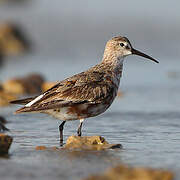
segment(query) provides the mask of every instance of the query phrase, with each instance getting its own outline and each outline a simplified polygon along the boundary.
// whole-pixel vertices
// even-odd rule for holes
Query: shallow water
[[[74,7],[64,1],[62,4],[57,0],[54,4],[48,5],[48,1],[31,1],[21,6],[0,6],[0,12],[1,20],[5,20],[16,21],[25,27],[26,32],[34,44],[34,52],[26,56],[9,58],[0,70],[0,80],[2,81],[17,76],[25,75],[32,72],[40,72],[50,81],[54,81],[61,80],[73,74],[84,70],[99,62],[102,56],[105,41],[112,36],[121,34],[129,37],[139,50],[146,50],[145,52],[160,61],[160,65],[136,56],[128,57],[124,64],[123,76],[121,80],[120,89],[123,93],[122,97],[116,99],[108,111],[97,117],[91,118],[86,120],[83,127],[83,135],[100,135],[106,138],[109,143],[120,143],[124,146],[122,150],[110,150],[106,152],[77,153],[69,152],[35,151],[35,147],[40,145],[49,146],[58,146],[58,127],[61,122],[43,114],[12,115],[19,106],[13,106],[5,108],[0,108],[0,115],[3,115],[10,123],[6,125],[11,131],[10,133],[14,138],[9,158],[0,158],[0,179],[6,180],[17,179],[79,179],[93,173],[103,171],[108,167],[120,162],[132,165],[163,168],[168,168],[177,173],[177,179],[180,178],[179,170],[180,168],[180,155],[179,151],[180,147],[180,109],[180,93],[179,30],[179,12],[178,8],[168,8],[173,4],[162,1],[163,7],[158,6],[156,1],[151,1],[147,7],[147,2],[141,2],[141,7],[136,3],[133,5],[127,1],[123,7],[119,5],[115,6],[111,6],[108,1],[104,4],[104,8],[99,4],[94,1],[88,5],[88,9],[84,10],[85,5],[82,1],[78,6]],[[64,134],[66,138],[75,133],[79,123],[78,121],[66,122]]]
[[[177,173],[180,168],[180,157],[179,153],[180,145],[179,143],[180,139],[180,124],[179,120],[180,114],[179,110],[180,102],[178,99],[180,90],[179,77],[169,77],[168,72],[173,70],[180,65],[178,61],[171,61],[165,60],[159,64],[155,64],[147,61],[139,61],[136,56],[127,58],[124,67],[124,73],[121,82],[120,88],[123,93],[122,97],[117,98],[109,110],[100,116],[88,119],[84,122],[83,135],[100,135],[106,138],[109,143],[120,143],[124,146],[122,150],[104,152],[100,153],[95,152],[82,154],[75,154],[71,152],[39,152],[35,151],[35,147],[39,145],[52,146],[58,146],[58,126],[60,122],[44,114],[31,114],[13,115],[12,112],[20,106],[14,106],[0,109],[0,114],[5,116],[10,123],[6,126],[12,130],[10,134],[14,137],[14,141],[10,151],[10,156],[8,160],[2,158],[0,161],[1,166],[0,171],[1,176],[5,179],[31,179],[32,177],[38,179],[46,179],[50,178],[57,179],[78,179],[81,177],[85,177],[89,174],[102,171],[106,168],[119,162],[141,166],[165,168],[171,169]],[[55,58],[54,63],[60,65],[62,72],[55,64],[53,68],[43,67],[39,67],[44,75],[51,80],[63,79],[65,75],[69,75],[82,70],[78,63],[73,65],[73,67],[69,67],[72,60],[65,60],[60,62]],[[7,77],[12,73],[18,74],[17,68],[23,67],[23,63],[28,62],[28,69],[37,68],[34,59],[44,60],[41,56],[34,56],[25,58],[23,62],[14,63],[9,61],[1,72],[1,77]],[[79,122],[73,121],[65,124],[65,138],[75,133]],[[26,73],[26,69],[22,69],[21,74]],[[88,64],[82,67],[85,69]],[[55,77],[52,73],[56,72]],[[4,173],[8,171],[8,174]]]

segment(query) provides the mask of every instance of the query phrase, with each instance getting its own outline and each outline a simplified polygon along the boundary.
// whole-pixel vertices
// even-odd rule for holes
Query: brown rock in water
[[[74,149],[87,150],[103,150],[110,149],[121,148],[123,147],[119,144],[109,144],[103,137],[99,136],[86,136],[82,137],[76,136],[70,136],[67,140],[67,141],[64,148],[67,149],[76,150]]]
[[[16,78],[9,80],[3,84],[3,90],[11,93],[20,95],[25,94],[37,94],[42,92],[42,89],[41,89],[43,82],[44,84],[44,79],[42,75],[38,74],[31,74],[25,77],[20,78]]]
[[[45,146],[38,146],[37,145],[36,150],[46,150],[48,148]]]
[[[7,80],[3,85],[3,89],[7,92],[15,94],[21,95],[25,93],[25,90],[23,84],[16,79],[11,79],[13,80]]]
[[[109,149],[113,149],[122,148],[122,145],[120,144],[109,144],[103,137],[99,136],[86,136],[82,137],[76,136],[70,136],[67,140],[67,141],[64,147],[63,148],[53,147],[39,146],[36,147],[36,150],[69,150],[95,150],[97,151]]]
[[[10,93],[7,93],[3,91],[0,91],[0,107],[9,105],[9,102],[14,100],[18,98],[14,95]]]
[[[5,134],[1,134],[0,132],[0,155],[8,154],[8,151],[12,143],[13,139],[11,136]]]
[[[42,85],[42,91],[44,92],[51,88],[59,82],[44,82]]]
[[[5,24],[0,24],[0,47],[2,55],[7,56],[17,55],[21,54],[30,49],[30,45],[29,41],[23,31],[21,27],[17,25],[9,23],[3,23]]]
[[[36,146],[36,150],[60,150],[60,148],[56,147],[51,147],[49,148],[45,146]]]
[[[120,165],[114,168],[111,168],[102,175],[94,175],[84,179],[85,180],[173,180],[174,178],[174,177],[173,173],[169,171],[156,169],[146,168],[137,168],[129,167],[124,165]]]

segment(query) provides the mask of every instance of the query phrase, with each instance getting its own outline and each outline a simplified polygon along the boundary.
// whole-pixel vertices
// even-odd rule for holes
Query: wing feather
[[[68,106],[70,105],[84,103],[98,103],[100,102],[109,95],[112,94],[113,88],[111,82],[107,83],[106,79],[108,79],[104,76],[108,76],[104,73],[96,72],[87,72],[89,73],[83,72],[65,80],[60,82],[50,89],[43,93],[43,95],[39,100],[35,101],[32,105],[28,107],[24,107],[16,111],[16,113],[27,112],[36,111],[40,111],[44,110],[51,109]]]

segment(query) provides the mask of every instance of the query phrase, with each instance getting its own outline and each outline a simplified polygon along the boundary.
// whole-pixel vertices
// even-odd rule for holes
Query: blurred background
[[[67,77],[85,70],[101,61],[106,41],[113,37],[119,35],[128,37],[133,47],[157,59],[160,63],[156,64],[146,59],[136,56],[131,56],[127,57],[124,63],[124,68],[120,86],[120,90],[123,95],[115,101],[108,111],[104,114],[86,121],[82,131],[86,135],[103,135],[111,143],[122,143],[125,148],[122,152],[118,154],[123,161],[129,164],[142,165],[153,167],[162,167],[172,169],[178,173],[180,167],[179,163],[180,157],[178,151],[180,147],[179,142],[180,113],[179,109],[180,105],[180,31],[180,1],[159,0],[143,1],[145,0],[133,1],[110,0],[88,1],[80,0],[76,1],[64,0],[26,0],[0,0],[0,80],[2,84],[8,80],[17,77],[24,77],[31,73],[40,73],[46,81],[51,82],[62,80]],[[15,142],[12,148],[14,155],[12,159],[16,161],[21,157],[20,162],[26,164],[24,160],[26,153],[23,148],[32,148],[40,144],[50,146],[58,144],[58,126],[59,122],[53,121],[51,117],[44,115],[25,115],[15,116],[11,113],[18,107],[16,106],[5,108],[1,108],[0,113],[7,118],[11,122],[7,125],[12,131],[15,138]],[[76,128],[79,122],[67,123],[65,131],[66,137],[76,132]],[[98,164],[95,160],[93,169],[91,162],[85,165],[91,172],[95,172],[100,168],[104,169],[103,162]],[[77,166],[73,172],[78,180],[80,170]],[[37,170],[41,169],[41,162],[37,162]],[[64,163],[63,168],[71,167]],[[12,35],[3,35],[8,32]],[[28,158],[33,160],[33,155]],[[40,171],[35,175],[40,176]]]
[[[79,68],[83,70],[99,62],[102,57],[105,44],[107,40],[114,36],[120,35],[128,37],[134,47],[154,56],[156,58],[162,63],[166,60],[170,62],[177,60],[180,55],[180,48],[179,44],[180,38],[179,34],[180,30],[180,25],[179,21],[180,15],[179,7],[180,3],[176,0],[172,3],[168,1],[151,1],[145,2],[141,0],[133,2],[129,1],[90,1],[86,2],[82,0],[77,1],[76,3],[71,1],[62,1],[54,0],[52,4],[47,0],[31,0],[27,1],[17,0],[12,2],[10,1],[1,0],[0,11],[0,20],[2,23],[9,22],[20,25],[30,40],[33,44],[32,58],[29,56],[22,59],[26,65],[16,74],[22,74],[31,70],[45,72],[47,67],[51,69],[56,68],[58,62],[58,69],[54,69],[52,74],[49,78],[53,79],[57,77],[56,74],[64,69],[62,66],[66,66],[65,71],[68,73],[65,75],[70,75],[68,68],[63,62],[69,62],[83,65]],[[137,63],[137,57],[130,57],[128,61],[136,61],[138,66],[143,63]],[[19,58],[15,62],[21,64],[22,58]],[[73,72],[78,72],[79,69],[74,69]],[[9,72],[8,75],[16,75],[13,73]],[[2,76],[7,76],[6,73]]]
[[[80,0],[75,3],[71,1],[64,1],[54,0],[52,4],[47,0],[27,0],[5,1],[1,1],[0,12],[0,21],[2,24],[9,23],[15,25],[21,32],[21,38],[26,39],[25,48],[29,50],[29,53],[23,51],[24,56],[8,56],[4,62],[4,66],[0,70],[0,81],[4,81],[12,77],[21,76],[34,72],[42,73],[48,81],[58,81],[74,74],[85,70],[101,61],[106,41],[113,37],[119,35],[128,37],[134,48],[138,49],[157,59],[161,63],[157,65],[145,59],[135,56],[131,56],[126,58],[123,77],[121,80],[121,88],[130,91],[134,91],[138,86],[145,87],[148,91],[159,85],[159,91],[166,89],[177,89],[177,80],[180,76],[179,68],[180,46],[180,35],[179,37],[180,28],[179,17],[180,19],[179,1],[173,1],[173,3],[166,1],[153,1],[145,2],[141,0],[135,2],[127,1],[86,1]]]

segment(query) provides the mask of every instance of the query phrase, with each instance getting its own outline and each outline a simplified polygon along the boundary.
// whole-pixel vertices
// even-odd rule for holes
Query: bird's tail
[[[14,114],[24,113],[31,112],[35,112],[29,107],[23,107],[19,109],[14,112]]]
[[[23,99],[18,100],[10,101],[11,104],[16,104],[25,105],[35,99],[35,98],[38,96],[34,97]]]
[[[25,105],[27,104],[36,98],[37,96],[36,97],[23,99],[11,101],[10,103],[12,104],[16,104]],[[23,107],[14,112],[14,114],[23,113],[27,112],[31,112],[32,111],[30,107]]]

